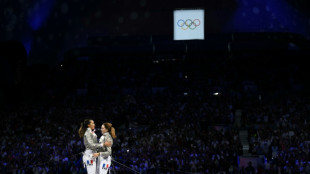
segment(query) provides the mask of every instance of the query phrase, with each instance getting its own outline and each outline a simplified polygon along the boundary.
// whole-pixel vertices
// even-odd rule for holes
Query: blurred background
[[[116,0],[106,1],[100,1],[92,0],[88,1],[72,0],[64,2],[56,0],[33,0],[27,1],[21,0],[15,1],[1,0],[1,23],[0,28],[2,40],[18,40],[23,44],[27,52],[28,58],[27,64],[36,64],[40,63],[54,65],[58,64],[63,58],[63,54],[70,48],[87,46],[87,39],[91,36],[115,36],[172,35],[173,29],[173,10],[178,9],[184,9],[201,8],[205,9],[205,33],[208,34],[228,32],[290,32],[297,33],[309,38],[309,6],[309,2],[302,0],[275,0],[271,1],[263,0],[245,1],[247,0],[211,1],[204,1],[200,0],[188,1],[148,1],[144,0],[132,1],[120,1]]]
[[[122,1],[70,0],[65,2],[57,0],[0,0],[0,92],[1,140],[0,173],[87,173],[82,164],[80,152],[84,151],[84,145],[77,132],[82,121],[87,117],[94,120],[98,129],[103,122],[111,122],[116,129],[118,138],[114,140],[113,155],[116,161],[128,166],[127,168],[115,162],[111,169],[111,173],[206,173],[310,173],[309,103],[309,68],[307,61],[310,55],[310,3],[305,0],[225,0],[164,1],[130,0]],[[177,9],[205,9],[205,40],[173,41],[173,11]]]

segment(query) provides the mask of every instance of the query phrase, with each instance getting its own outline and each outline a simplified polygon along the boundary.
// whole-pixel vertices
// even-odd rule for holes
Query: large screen
[[[174,25],[174,40],[192,40],[196,39],[199,40],[203,40],[204,38],[204,10],[202,9],[199,9],[195,10],[175,10],[174,13],[174,21],[173,19]]]

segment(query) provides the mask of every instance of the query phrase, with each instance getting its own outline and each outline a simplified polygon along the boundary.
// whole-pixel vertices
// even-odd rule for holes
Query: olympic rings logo
[[[195,20],[188,19],[184,21],[185,20],[179,19],[181,20],[178,20],[177,24],[180,28],[181,26],[181,29],[186,30],[189,28],[189,29],[193,30],[200,25],[200,20],[198,19],[193,19]]]

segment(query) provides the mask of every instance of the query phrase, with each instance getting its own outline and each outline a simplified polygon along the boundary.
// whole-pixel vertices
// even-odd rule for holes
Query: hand
[[[94,153],[93,156],[95,158],[96,158],[101,154],[99,153]]]
[[[110,141],[106,141],[104,144],[105,147],[111,147],[112,145],[112,143]]]

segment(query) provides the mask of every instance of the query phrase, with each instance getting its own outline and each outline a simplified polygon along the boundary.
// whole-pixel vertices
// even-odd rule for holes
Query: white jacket
[[[100,151],[100,156],[104,158],[108,158],[107,157],[112,155],[112,148],[110,147],[101,147],[97,149],[98,151],[99,153]],[[104,144],[105,142],[110,141],[111,143],[111,147],[113,144],[113,140],[109,132],[104,133],[100,138],[99,141],[100,144]]]
[[[103,147],[103,144],[98,143],[97,136],[90,128],[87,128],[87,129],[84,135],[84,143],[86,150],[91,150],[95,151],[99,148]]]

